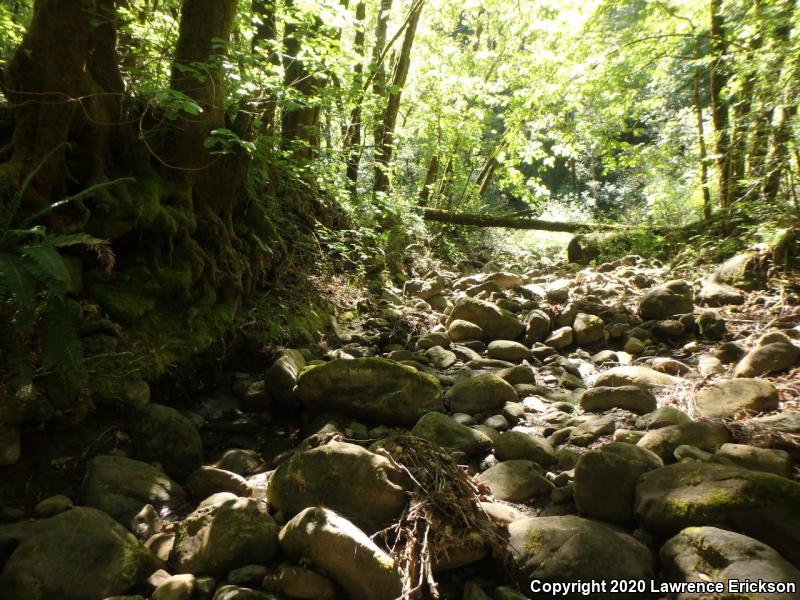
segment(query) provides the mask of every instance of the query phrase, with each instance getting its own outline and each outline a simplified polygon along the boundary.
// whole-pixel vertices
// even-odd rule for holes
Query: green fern
[[[75,317],[70,311],[66,298],[70,274],[60,249],[80,245],[94,251],[104,268],[109,271],[114,265],[114,255],[108,242],[83,233],[60,235],[49,234],[43,227],[28,225],[53,209],[81,198],[95,190],[115,184],[122,180],[100,184],[53,204],[23,222],[22,226],[14,227],[13,223],[26,187],[38,169],[31,173],[6,209],[0,212],[0,320],[0,339],[5,347],[6,368],[10,369],[14,385],[19,389],[31,384],[36,372],[35,349],[40,341],[41,351],[38,359],[42,369],[59,372],[69,382],[83,389],[88,385],[88,375],[82,357],[82,348]]]

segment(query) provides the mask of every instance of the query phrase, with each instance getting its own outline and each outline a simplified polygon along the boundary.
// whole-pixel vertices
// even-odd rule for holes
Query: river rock
[[[537,463],[527,460],[508,460],[494,465],[479,475],[478,480],[489,487],[495,498],[499,500],[514,502],[523,502],[539,495],[549,494],[555,486],[541,474],[541,468]]]
[[[269,574],[263,579],[262,587],[269,591],[279,593],[290,598],[301,600],[335,600],[337,596],[336,588],[330,579],[314,571],[301,567],[289,565],[282,565],[273,573]]]
[[[602,436],[613,434],[616,428],[616,422],[613,416],[609,415],[605,416],[597,416],[593,415],[584,418],[583,422],[574,427],[569,436],[570,443],[580,446],[587,446]]]
[[[459,423],[454,419],[439,412],[432,412],[422,417],[412,429],[413,434],[432,442],[448,450],[462,452],[469,456],[490,452],[493,442],[483,433]]]
[[[449,336],[452,341],[456,343],[471,340],[482,340],[484,337],[484,333],[482,328],[474,323],[461,319],[456,319],[449,323],[448,330]]]
[[[532,517],[515,521],[508,526],[509,538],[509,549],[520,579],[528,586],[534,580],[549,582],[562,582],[621,579],[651,579],[654,575],[654,561],[649,549],[631,536],[613,527],[576,516],[562,516]],[[619,595],[597,593],[590,597],[602,600],[615,598]],[[579,598],[577,594],[566,598]]]
[[[660,550],[660,557],[664,570],[665,580],[677,582],[695,582],[710,581],[723,583],[727,587],[729,580],[780,582],[793,582],[800,588],[800,572],[771,547],[750,537],[715,527],[688,527],[667,541]],[[757,597],[779,600],[793,600],[798,596],[793,593],[762,594]],[[713,596],[721,600],[734,600],[744,597],[741,593],[728,592]],[[676,600],[688,600],[698,596],[687,594],[676,595]]]
[[[469,414],[484,413],[494,413],[500,410],[508,402],[517,402],[519,398],[513,386],[494,374],[482,374],[463,379],[459,381],[447,391],[445,398],[454,412],[460,412]]]
[[[770,373],[788,370],[800,361],[800,347],[790,343],[782,342],[775,342],[766,344],[752,349],[737,365],[733,374],[737,377],[759,377]]]
[[[727,260],[716,270],[712,276],[712,281],[749,291],[763,287],[766,281],[766,277],[759,260],[757,253],[751,251],[734,256]]]
[[[578,313],[572,326],[574,330],[576,343],[580,346],[590,345],[601,341],[605,338],[604,327],[605,323],[601,318],[595,315],[583,313]]]
[[[127,527],[135,515],[147,504],[153,505],[157,511],[177,509],[185,500],[186,494],[182,487],[158,469],[146,463],[119,456],[98,455],[89,462],[82,486],[82,498],[85,505],[99,509],[110,515]]]
[[[343,588],[350,600],[394,600],[401,595],[402,587],[399,572],[393,560],[372,542],[368,536],[348,520],[329,509],[318,507],[309,507],[290,520],[280,532],[279,539],[282,550],[293,560],[306,559],[322,569]]]
[[[640,414],[652,412],[656,409],[657,402],[655,397],[649,390],[635,386],[627,386],[611,387],[601,386],[586,390],[581,397],[580,404],[582,409],[590,412],[602,412],[616,407]]]
[[[778,449],[759,448],[750,445],[726,443],[721,446],[715,455],[742,467],[754,470],[772,473],[788,478],[792,478],[794,467],[792,459],[788,452]]]
[[[729,442],[729,434],[722,424],[707,422],[685,422],[650,430],[636,445],[653,452],[666,462],[671,462],[676,448],[682,445],[691,445],[706,451],[714,451],[723,444]]]
[[[305,359],[299,351],[292,349],[285,349],[280,354],[278,358],[267,371],[264,378],[265,388],[270,398],[285,407],[291,408],[297,406],[297,400],[294,394],[294,390],[299,373],[306,365]]]
[[[376,528],[398,516],[407,502],[405,476],[386,458],[356,445],[342,442],[333,442],[314,449],[296,454],[280,465],[271,478],[267,490],[267,498],[271,506],[293,515],[310,506],[326,506],[371,528]]]
[[[574,331],[572,327],[568,326],[564,326],[553,331],[551,335],[543,342],[548,346],[557,350],[561,350],[571,345],[574,340]]]
[[[380,358],[362,358],[353,360],[339,359],[303,371],[297,381],[296,394],[311,411],[337,411],[354,417],[374,420],[384,424],[410,427],[422,416],[428,412],[442,410],[442,390],[437,378],[396,362]]]
[[[753,413],[769,412],[779,407],[779,397],[776,388],[766,380],[760,379],[733,379],[717,382],[696,394],[695,402],[699,414],[707,418],[725,418],[732,417],[742,411]]]
[[[132,431],[137,457],[144,461],[161,463],[166,473],[173,477],[182,479],[201,466],[203,459],[203,448],[199,432],[189,419],[173,408],[153,403],[146,406],[135,414],[133,420],[134,425]]]
[[[449,324],[458,319],[473,323],[479,326],[484,332],[484,339],[488,341],[495,340],[515,340],[520,337],[525,329],[525,325],[510,312],[502,310],[493,303],[473,298],[462,298],[455,305],[449,317]]]
[[[675,535],[686,527],[708,525],[727,526],[770,545],[796,566],[800,563],[800,513],[797,509],[800,504],[800,483],[775,475],[721,464],[694,462],[683,462],[644,473],[637,486],[635,512],[642,526],[661,535],[668,536]]]
[[[638,418],[636,422],[636,428],[642,430],[656,429],[667,426],[674,425],[691,421],[691,418],[683,411],[675,407],[666,405],[658,408],[654,411]]]
[[[500,434],[494,441],[494,452],[497,458],[502,461],[521,459],[533,461],[542,466],[547,466],[555,463],[556,457],[553,447],[544,439],[538,436],[520,431],[507,431]]]
[[[504,360],[511,362],[518,362],[524,360],[532,361],[533,357],[530,349],[521,343],[507,340],[497,340],[489,343],[487,347],[488,358]]]
[[[583,514],[615,524],[626,524],[632,520],[635,496],[636,483],[643,473],[663,466],[663,461],[651,451],[625,443],[612,443],[582,454],[579,458],[575,468],[573,493],[577,509]]]
[[[214,467],[204,466],[191,474],[186,482],[186,487],[192,496],[198,499],[204,499],[216,493],[227,492],[243,497],[251,496],[251,490],[245,478],[235,473]]]
[[[651,320],[668,319],[683,314],[693,312],[694,304],[694,296],[692,288],[687,282],[680,280],[672,280],[648,290],[639,302],[638,311],[643,320]]]
[[[251,564],[267,564],[277,552],[277,537],[279,528],[270,516],[264,503],[251,498],[237,498],[218,503],[192,513],[178,525],[169,561],[176,573],[187,573],[207,575],[220,575],[238,567]]]
[[[0,526],[0,547],[8,547],[10,554],[0,572],[0,595],[5,598],[24,600],[59,598],[74,600],[94,600],[124,593],[136,585],[144,582],[153,570],[153,561],[149,551],[140,545],[132,534],[106,514],[93,508],[77,507],[48,519],[30,523],[14,531]]]
[[[597,378],[595,382],[595,386],[608,386],[612,387],[627,386],[635,386],[649,388],[660,386],[664,386],[675,385],[681,382],[681,379],[655,370],[644,366],[619,366],[603,371]]]
[[[739,290],[733,287],[705,280],[700,291],[697,296],[697,303],[703,306],[716,307],[720,307],[728,305],[740,305],[745,303],[745,295]]]
[[[525,321],[526,325],[524,340],[526,344],[530,345],[544,340],[547,336],[551,327],[551,318],[543,311],[535,308],[528,316]]]

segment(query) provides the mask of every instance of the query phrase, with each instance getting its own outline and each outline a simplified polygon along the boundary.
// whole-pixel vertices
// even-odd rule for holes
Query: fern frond
[[[15,194],[11,202],[5,211],[0,215],[0,230],[8,229],[21,205],[23,197],[27,189],[40,170],[55,153],[65,146],[70,147],[69,142],[62,142],[45,155],[36,167],[28,174]]]
[[[91,186],[73,195],[58,201],[50,205],[39,211],[24,221],[23,226],[27,226],[33,223],[46,214],[62,206],[76,201],[101,189],[113,186],[122,182],[135,182],[135,178],[125,177],[106,182],[102,182]]]
[[[60,369],[69,380],[84,389],[88,382],[88,374],[83,361],[81,343],[74,320],[64,299],[60,297],[51,298],[43,319],[43,329],[42,366],[47,369]]]
[[[77,245],[82,245],[94,251],[104,269],[108,272],[113,268],[116,258],[109,241],[93,237],[85,233],[76,233],[78,234],[60,235],[56,235],[48,237],[48,243],[60,248]]]
[[[48,244],[39,244],[22,247],[21,252],[25,259],[25,265],[30,272],[34,274],[45,288],[57,295],[63,295],[70,278],[69,272],[63,258],[54,247]]]
[[[17,256],[5,253],[0,253],[0,294],[11,296],[18,305],[27,308],[32,308],[35,304],[35,297],[36,291],[34,279],[25,267],[23,261]]]

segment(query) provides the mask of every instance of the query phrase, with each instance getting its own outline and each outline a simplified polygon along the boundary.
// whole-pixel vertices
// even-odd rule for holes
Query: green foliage
[[[106,242],[83,233],[62,235],[50,234],[42,226],[24,227],[33,219],[42,215],[43,211],[26,220],[20,228],[13,225],[25,189],[24,185],[12,199],[0,222],[0,313],[3,317],[3,342],[9,355],[13,380],[18,390],[30,385],[37,371],[35,364],[37,358],[31,349],[38,348],[40,367],[46,372],[57,372],[69,382],[82,389],[88,385],[88,375],[82,357],[81,343],[77,331],[77,317],[68,296],[71,275],[61,251],[67,247],[80,246],[94,250],[107,269],[113,266],[113,256]],[[80,194],[50,206],[47,211],[84,195]]]

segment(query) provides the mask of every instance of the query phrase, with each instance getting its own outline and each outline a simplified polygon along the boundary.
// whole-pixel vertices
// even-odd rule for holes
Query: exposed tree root
[[[435,565],[451,558],[452,549],[479,551],[484,548],[497,558],[505,557],[506,542],[501,529],[484,512],[479,502],[480,490],[471,480],[467,472],[458,466],[446,451],[432,443],[408,433],[396,433],[381,443],[380,453],[388,458],[406,473],[413,483],[414,487],[409,504],[399,520],[391,526],[375,535],[382,538],[399,566],[403,581],[403,600],[422,597],[424,590],[430,598],[441,598],[434,575]]]

